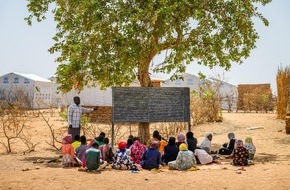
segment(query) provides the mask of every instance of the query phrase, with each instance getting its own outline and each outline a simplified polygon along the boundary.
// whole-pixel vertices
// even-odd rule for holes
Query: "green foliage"
[[[82,113],[80,124],[81,122],[81,126],[86,126],[89,122],[90,124],[90,119],[87,115],[83,114]],[[60,117],[65,120],[67,121],[68,120],[67,117],[67,110],[66,110],[62,112],[60,112]]]
[[[191,96],[191,116],[193,125],[197,125],[206,122],[214,122],[214,121],[218,122],[222,121],[222,114],[219,103],[218,92],[212,88],[210,84],[206,82],[205,81],[205,84],[201,86],[198,92],[194,91],[192,91]],[[206,81],[205,78],[203,79]]]
[[[52,10],[57,26],[57,31],[54,37],[55,44],[48,50],[52,53],[59,52],[61,53],[57,60],[60,64],[56,73],[58,82],[62,91],[68,91],[73,87],[80,90],[90,82],[98,83],[103,87],[127,85],[138,77],[141,86],[150,86],[151,82],[149,74],[150,63],[154,57],[163,51],[167,51],[164,62],[154,67],[153,72],[174,73],[172,79],[178,78],[185,70],[186,66],[194,61],[201,65],[212,67],[218,65],[228,70],[233,63],[242,63],[243,58],[247,58],[255,45],[258,35],[254,27],[253,18],[258,17],[268,26],[268,22],[258,11],[256,5],[260,2],[263,6],[272,0],[249,0],[245,1],[211,0],[199,0],[195,1],[181,0],[141,0],[85,0],[79,1],[69,0],[65,1],[51,0],[27,0],[30,14],[26,19],[31,26],[34,17],[38,21],[45,19],[45,14],[49,9],[49,5],[53,6]]]

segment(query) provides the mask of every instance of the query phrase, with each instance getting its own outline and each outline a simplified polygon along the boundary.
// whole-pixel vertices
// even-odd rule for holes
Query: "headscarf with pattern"
[[[241,139],[237,139],[235,142],[235,148],[243,147],[243,141]]]

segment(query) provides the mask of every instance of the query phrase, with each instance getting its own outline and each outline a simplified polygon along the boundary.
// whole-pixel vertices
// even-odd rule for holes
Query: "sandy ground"
[[[227,159],[221,159],[221,164],[215,164],[203,166],[198,166],[199,171],[174,171],[170,170],[166,167],[162,168],[161,172],[143,171],[136,173],[132,173],[128,171],[118,171],[112,170],[109,165],[105,170],[98,173],[93,173],[79,172],[77,168],[64,169],[60,168],[60,163],[32,163],[38,160],[42,160],[46,161],[58,157],[60,153],[51,149],[44,140],[49,140],[49,131],[47,126],[40,120],[36,120],[32,123],[34,134],[33,138],[40,143],[34,152],[23,154],[24,147],[18,143],[14,144],[14,153],[6,155],[4,147],[0,147],[0,190],[9,189],[75,189],[79,188],[86,189],[153,189],[157,190],[189,188],[208,189],[273,189],[283,190],[290,189],[290,135],[285,134],[285,122],[277,119],[275,114],[237,113],[223,113],[224,118],[224,122],[220,123],[213,123],[201,125],[193,128],[193,131],[199,142],[201,142],[206,132],[213,132],[213,146],[216,150],[225,142],[227,142],[227,133],[231,131],[235,132],[237,138],[245,139],[246,136],[251,136],[257,149],[255,157],[255,165],[248,166],[241,174],[236,174],[237,167],[230,165],[231,160]],[[65,122],[55,118],[49,122],[53,122],[56,125],[66,126]],[[247,130],[252,127],[260,128],[255,130]]]

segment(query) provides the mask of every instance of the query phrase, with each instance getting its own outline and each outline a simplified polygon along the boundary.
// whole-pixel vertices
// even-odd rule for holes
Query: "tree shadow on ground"
[[[61,166],[61,158],[59,157],[25,157],[25,158],[21,160],[27,162],[33,162],[31,163],[36,164],[40,165],[39,164],[43,165],[47,167],[60,168]]]
[[[257,153],[254,158],[254,161],[258,163],[275,162],[289,161],[290,159],[290,155],[280,155],[265,153]]]
[[[289,145],[290,143],[290,137],[286,137],[281,139],[276,140],[277,143],[280,144],[285,144]]]

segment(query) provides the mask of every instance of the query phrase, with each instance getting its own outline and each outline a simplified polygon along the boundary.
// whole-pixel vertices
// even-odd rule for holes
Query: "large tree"
[[[248,57],[256,42],[258,34],[254,27],[253,18],[258,17],[268,26],[268,22],[257,10],[258,3],[265,5],[272,0],[28,0],[27,8],[31,14],[26,18],[30,26],[34,18],[38,21],[45,20],[45,13],[52,10],[56,24],[55,44],[48,50],[52,53],[61,52],[57,60],[60,64],[57,69],[57,80],[62,91],[68,91],[73,88],[80,90],[89,83],[98,83],[103,87],[127,85],[137,78],[142,87],[152,86],[149,73],[151,60],[161,52],[166,51],[166,57],[162,63],[154,66],[153,72],[173,73],[172,79],[176,78],[185,71],[185,67],[193,62],[210,67],[218,65],[228,70],[233,63],[242,63],[243,59]],[[144,140],[149,137],[149,123],[139,125],[139,136]]]

